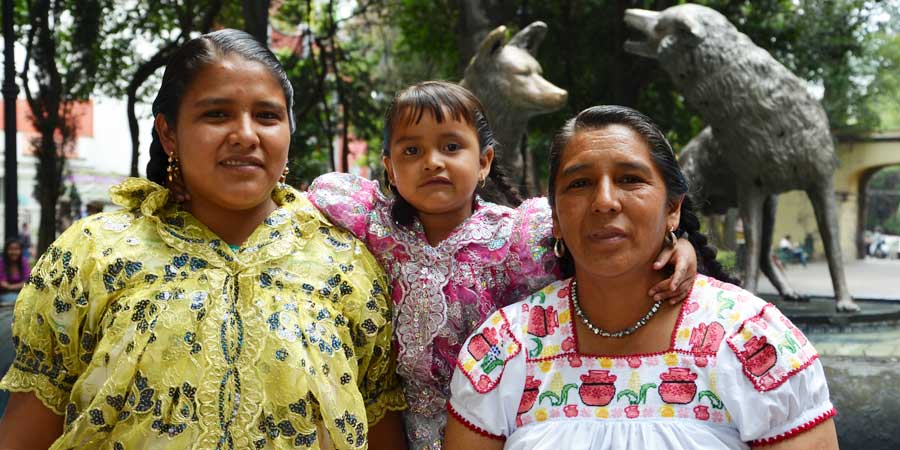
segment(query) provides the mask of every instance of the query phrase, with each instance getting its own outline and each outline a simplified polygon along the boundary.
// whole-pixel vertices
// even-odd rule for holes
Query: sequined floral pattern
[[[331,173],[317,178],[308,191],[309,199],[335,223],[345,228],[364,241],[391,277],[393,289],[395,337],[399,350],[399,373],[403,376],[406,395],[410,408],[406,415],[407,431],[413,449],[439,449],[446,418],[445,410],[453,364],[464,340],[489,315],[498,308],[518,300],[554,279],[554,258],[547,243],[551,233],[550,209],[545,199],[531,199],[514,209],[479,200],[473,215],[453,231],[450,236],[435,247],[430,246],[419,223],[408,229],[395,225],[390,216],[392,201],[380,193],[378,183],[348,174]]]
[[[290,188],[278,188],[272,196],[279,206],[235,253],[192,216],[168,201],[168,191],[146,180],[130,179],[113,190],[113,200],[125,209],[88,217],[68,229],[41,258],[19,300],[14,329],[17,358],[1,386],[9,390],[34,392],[49,408],[65,416],[65,430],[53,448],[104,448],[127,449],[160,448],[317,448],[325,438],[341,449],[365,448],[368,427],[389,410],[401,410],[405,404],[391,357],[391,329],[387,279],[374,259],[353,236],[330,225],[304,197]]]

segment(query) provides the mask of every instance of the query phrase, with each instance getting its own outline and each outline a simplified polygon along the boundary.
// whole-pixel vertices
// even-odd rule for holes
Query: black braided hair
[[[210,63],[233,54],[262,64],[281,85],[285,97],[291,134],[295,128],[295,122],[293,110],[293,89],[285,71],[273,53],[248,33],[232,29],[221,29],[187,41],[174,53],[167,64],[159,90],[151,108],[154,118],[161,113],[169,126],[174,127],[182,99],[191,83],[199,72]],[[150,149],[150,160],[147,166],[147,179],[164,186],[167,184],[167,176],[168,156],[164,150],[155,127],[153,127]]]
[[[706,236],[700,232],[700,222],[694,210],[694,206],[689,194],[689,185],[676,159],[673,149],[661,131],[649,117],[633,109],[621,106],[604,105],[589,108],[581,112],[562,127],[552,141],[550,155],[550,171],[548,200],[552,209],[556,207],[555,197],[556,181],[563,152],[571,140],[580,132],[596,130],[612,125],[622,125],[630,128],[645,139],[650,147],[650,153],[654,164],[661,173],[665,182],[668,203],[671,207],[683,195],[679,225],[676,230],[676,234],[686,237],[694,248],[697,255],[699,273],[713,277],[722,281],[739,284],[739,280],[726,272],[716,258],[717,250],[709,244]],[[574,275],[574,263],[568,251],[559,262],[562,274],[565,278]]]
[[[500,149],[485,115],[483,105],[470,91],[455,83],[444,81],[427,81],[412,85],[398,92],[393,99],[385,114],[382,144],[382,154],[389,158],[391,153],[390,144],[393,130],[399,120],[406,123],[418,123],[426,112],[431,114],[438,123],[442,123],[448,117],[470,124],[476,131],[481,153],[485,152],[490,147],[494,149],[495,161],[491,166],[488,177],[508,202],[515,206],[523,201],[496,159]],[[399,192],[391,183],[385,170],[384,180],[395,197],[391,212],[393,221],[402,226],[410,226],[417,216],[417,210]],[[480,185],[475,191],[481,193]],[[473,207],[476,202],[473,195]]]

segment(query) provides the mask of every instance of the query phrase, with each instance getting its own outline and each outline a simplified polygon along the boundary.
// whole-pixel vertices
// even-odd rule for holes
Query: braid
[[[410,227],[413,223],[417,215],[417,210],[403,197],[395,186],[391,184],[386,171],[384,173],[384,181],[394,195],[394,201],[391,207],[391,216],[394,222],[403,227]]]
[[[496,161],[491,166],[488,176],[496,187],[505,198],[508,203],[513,207],[519,206],[523,200],[520,194],[511,181],[507,174],[505,169]]]
[[[147,165],[146,175],[149,180],[154,182],[163,186],[167,186],[167,178],[168,156],[164,150],[157,132],[154,126],[152,130],[152,141],[150,147],[150,159]]]
[[[708,244],[708,239],[704,234],[700,232],[700,221],[694,210],[693,202],[689,195],[685,195],[682,205],[680,223],[678,229],[685,235],[696,251],[698,261],[697,272],[715,278],[719,280],[737,285],[740,285],[740,280],[727,272],[716,259],[717,251],[715,247]]]

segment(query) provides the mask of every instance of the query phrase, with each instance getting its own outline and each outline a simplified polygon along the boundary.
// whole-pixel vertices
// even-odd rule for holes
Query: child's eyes
[[[418,148],[413,146],[408,146],[410,147],[405,147],[403,150],[403,154],[409,156],[413,156],[417,154],[418,154]]]
[[[450,152],[455,152],[462,148],[461,147],[459,144],[454,143],[450,143],[446,145],[446,150]]]

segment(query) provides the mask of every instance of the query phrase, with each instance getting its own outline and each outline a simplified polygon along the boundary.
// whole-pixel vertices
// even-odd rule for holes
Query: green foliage
[[[280,49],[276,53],[288,73],[295,90],[295,113],[298,127],[291,142],[289,183],[294,185],[310,181],[321,173],[334,169],[333,160],[341,158],[345,148],[332,148],[337,142],[343,142],[345,136],[366,141],[372,154],[380,148],[382,113],[386,106],[381,88],[386,82],[379,67],[383,64],[385,47],[383,19],[373,3],[360,2],[348,17],[339,17],[336,1],[309,2],[302,0],[289,0],[284,2],[272,20],[273,27],[301,35],[297,47]],[[364,158],[363,164],[375,158]]]
[[[893,166],[881,170],[872,177],[866,188],[866,216],[865,229],[872,230],[879,226],[889,234],[900,235],[900,166]]]
[[[620,104],[634,107],[655,118],[678,150],[698,133],[705,124],[686,105],[661,68],[653,61],[624,53],[623,44],[634,32],[628,29],[622,19],[625,9],[633,7],[660,10],[684,1],[664,1],[615,2],[603,0],[572,2],[508,2],[485,0],[481,3],[493,27],[504,23],[514,31],[534,20],[547,21],[549,30],[537,56],[543,66],[545,78],[569,91],[569,105],[556,113],[537,117],[530,122],[529,147],[533,151],[540,170],[545,170],[546,147],[551,135],[565,120],[586,107],[597,104]],[[853,130],[877,127],[879,119],[876,101],[900,75],[882,62],[887,56],[878,56],[877,33],[888,25],[872,19],[884,10],[880,3],[863,0],[698,0],[697,2],[717,9],[757,44],[771,52],[776,58],[824,94],[822,101],[834,129]],[[458,60],[460,40],[452,32],[460,26],[460,2],[413,0],[389,1],[390,21],[397,29],[397,51],[391,55],[404,83],[435,77],[451,79],[462,78],[462,67],[452,65]],[[869,88],[880,73],[885,88],[878,90]]]
[[[734,251],[724,250],[719,250],[716,255],[716,259],[722,266],[726,273],[737,273],[737,267],[736,254]]]

